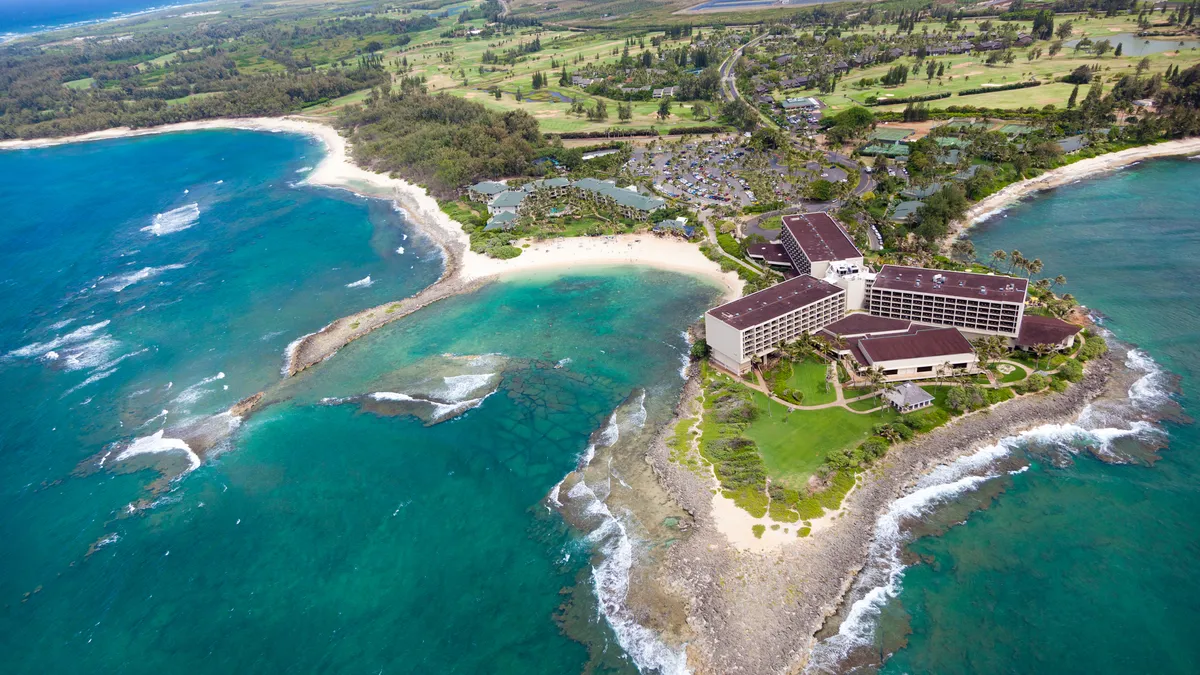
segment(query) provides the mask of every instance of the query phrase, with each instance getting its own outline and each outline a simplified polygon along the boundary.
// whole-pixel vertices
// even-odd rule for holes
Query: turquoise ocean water
[[[509,673],[628,672],[633,667],[622,646],[653,655],[644,635],[601,611],[595,596],[619,600],[622,568],[595,554],[601,544],[621,552],[633,544],[569,527],[545,505],[547,495],[580,461],[621,404],[638,407],[621,424],[648,428],[667,417],[679,394],[683,330],[715,296],[717,290],[679,274],[625,268],[507,282],[438,304],[346,347],[331,360],[280,386],[283,353],[289,342],[342,315],[413,293],[438,278],[441,258],[388,203],[299,183],[322,154],[316,144],[295,136],[222,131],[177,134],[0,154],[0,261],[0,375],[7,405],[0,426],[0,624],[6,672],[226,673],[231,672]],[[266,390],[266,403],[241,425],[222,412],[241,398]]]
[[[1026,257],[1044,260],[1044,276],[1067,275],[1067,290],[1100,314],[1117,339],[1136,347],[1127,362],[1145,374],[1130,387],[1129,400],[1095,405],[1076,425],[1044,428],[989,448],[921,483],[920,493],[893,507],[876,532],[906,544],[884,551],[892,582],[888,593],[879,584],[873,597],[860,590],[856,625],[823,645],[825,655],[844,654],[853,634],[860,648],[841,666],[873,671],[880,654],[892,654],[883,669],[887,673],[1191,673],[1200,670],[1200,646],[1194,636],[1200,621],[1200,578],[1194,572],[1200,549],[1200,432],[1177,413],[1176,404],[1193,411],[1200,378],[1200,195],[1200,162],[1180,159],[1156,161],[1036,196],[990,219],[970,234],[983,258],[996,249],[1019,249]]]

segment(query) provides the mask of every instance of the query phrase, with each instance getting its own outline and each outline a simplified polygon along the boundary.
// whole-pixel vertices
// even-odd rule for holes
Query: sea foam
[[[182,452],[186,455],[189,462],[189,467],[184,474],[199,468],[201,461],[184,440],[172,438],[164,438],[164,430],[160,430],[149,436],[136,439],[116,456],[115,461],[124,461],[139,455],[172,452]]]
[[[141,228],[141,232],[147,232],[156,236],[161,236],[185,230],[193,226],[198,220],[200,216],[200,210],[197,203],[192,203],[154,216],[151,225]]]
[[[370,287],[374,283],[369,275],[364,278],[357,281],[346,284],[346,288],[363,288]]]
[[[136,271],[118,275],[104,279],[103,284],[104,289],[113,292],[118,293],[137,283],[158,276],[164,272],[186,268],[186,264],[169,264],[164,266],[154,267],[145,267]]]

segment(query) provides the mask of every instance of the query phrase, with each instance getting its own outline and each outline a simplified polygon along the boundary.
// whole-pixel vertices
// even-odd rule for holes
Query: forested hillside
[[[222,116],[273,115],[294,111],[310,104],[390,82],[376,52],[388,47],[407,44],[411,32],[437,27],[433,17],[398,19],[367,16],[299,22],[280,20],[217,20],[187,30],[152,32],[107,38],[10,45],[0,49],[0,138],[66,135],[119,126],[144,126]]]
[[[524,174],[530,171],[532,161],[547,146],[536,119],[522,111],[498,112],[451,95],[430,95],[414,86],[394,95],[373,94],[364,106],[348,108],[338,120],[351,141],[354,156],[359,163],[376,171],[391,172],[427,186],[436,194],[446,195],[463,185],[482,179]]]

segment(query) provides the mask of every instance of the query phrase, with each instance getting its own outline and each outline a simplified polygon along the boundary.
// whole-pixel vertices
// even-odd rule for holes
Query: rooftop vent
[[[985,286],[980,286],[980,291],[981,295],[985,295],[987,294],[987,290]]]

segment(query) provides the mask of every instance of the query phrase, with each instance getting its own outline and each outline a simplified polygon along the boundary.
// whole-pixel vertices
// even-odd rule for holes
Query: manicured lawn
[[[808,477],[818,469],[832,450],[859,444],[869,436],[873,425],[895,419],[895,413],[890,411],[869,415],[859,415],[838,407],[819,410],[787,412],[783,406],[769,401],[764,395],[754,392],[754,399],[761,409],[759,416],[746,430],[745,435],[756,442],[771,479],[784,481],[794,486],[801,486]]]
[[[1002,374],[997,365],[993,364],[988,368],[996,373],[1001,383],[1010,383],[1017,382],[1025,378],[1028,373],[1027,370],[1019,366],[1013,366],[1013,371],[1006,374]],[[1006,364],[1011,366],[1013,364]]]
[[[826,382],[827,364],[822,361],[810,358],[802,362],[791,364],[792,373],[787,379],[787,388],[803,392],[803,405],[816,405],[836,401],[836,393],[831,387],[826,392]]]
[[[850,408],[860,411],[869,411],[886,403],[881,397],[878,401],[874,397],[857,401],[851,402],[847,404]]]

